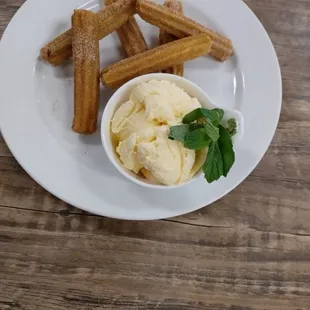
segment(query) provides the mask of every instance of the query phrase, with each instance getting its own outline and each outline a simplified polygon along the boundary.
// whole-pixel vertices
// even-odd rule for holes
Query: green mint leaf
[[[223,163],[223,174],[226,178],[228,174],[235,161],[235,154],[233,148],[232,138],[231,135],[228,130],[223,127],[224,126],[219,126],[220,137],[218,141],[219,148],[220,150]]]
[[[209,147],[207,158],[203,166],[203,170],[205,174],[205,177],[208,183],[211,183],[218,180],[223,174],[223,162],[221,152],[219,148],[219,146],[217,142],[212,142]]]
[[[237,124],[236,119],[232,118],[227,121],[228,127],[227,129],[231,136],[234,136],[237,132]]]
[[[183,118],[183,124],[188,124],[203,118],[211,120],[214,125],[217,126],[221,123],[222,120],[224,115],[224,111],[221,109],[216,108],[216,109],[211,110],[202,108],[199,108],[194,110],[188,114]]]
[[[196,109],[184,116],[183,121],[182,119],[183,124],[188,124],[198,120],[199,119],[204,117],[202,113],[202,109],[200,108],[198,108]]]
[[[207,134],[204,128],[200,128],[193,131],[188,131],[185,136],[184,139],[184,147],[194,150],[200,150],[205,148],[209,146],[209,145],[212,141],[211,140]]]
[[[217,126],[220,124],[223,119],[224,115],[224,110],[216,108],[216,109],[211,110],[211,115],[207,116],[206,117],[211,120],[214,125]]]
[[[184,138],[189,129],[190,125],[176,125],[178,126],[174,126],[170,127],[170,131],[169,138],[171,140],[177,140],[184,143]]]
[[[213,124],[211,120],[207,119],[207,120],[205,124],[205,130],[207,134],[213,142],[216,142],[219,138],[220,137],[219,133],[219,129],[213,125]]]
[[[189,131],[194,131],[201,128],[204,128],[204,124],[200,123],[193,123],[189,124]]]
[[[177,140],[184,143],[184,138],[186,134],[188,131],[191,132],[201,128],[204,128],[204,124],[196,123],[192,123],[190,124],[178,125],[170,127],[170,131],[169,138],[171,140]]]

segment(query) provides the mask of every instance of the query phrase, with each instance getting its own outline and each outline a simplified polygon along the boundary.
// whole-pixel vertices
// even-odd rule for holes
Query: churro
[[[74,117],[72,129],[76,132],[82,134],[90,134],[96,131],[99,106],[99,68],[100,64],[99,57],[99,16],[91,11],[83,10],[75,10],[72,19],[72,47],[74,63]]]
[[[163,29],[179,38],[204,33],[209,35],[213,42],[210,55],[218,60],[223,61],[233,54],[232,41],[214,31],[207,28],[182,14],[182,13],[174,11],[167,7],[162,5],[159,5],[149,0],[137,0],[137,6],[136,4],[137,11],[141,18],[151,24]]]
[[[117,88],[131,79],[138,76],[160,70],[183,63],[209,53],[213,42],[207,34],[201,34],[199,35],[192,36],[171,42],[123,60],[110,66],[109,66],[102,71],[101,76],[102,83],[109,88]]]
[[[176,40],[178,38],[171,34],[166,31],[167,30],[160,29],[159,40],[159,44],[162,45]],[[168,7],[174,11],[179,11],[177,12],[183,13],[183,9],[182,2],[178,0],[167,0],[163,5]],[[162,71],[165,73],[175,74],[176,75],[183,76],[184,72],[184,65],[183,63],[165,69],[165,70]]]
[[[106,7],[97,13],[99,20],[99,40],[111,33],[128,21],[129,17],[135,14],[135,0],[119,0],[111,5]],[[46,61],[55,66],[57,66],[61,64],[65,61],[71,58],[72,54],[72,28],[63,33],[41,49],[41,58]]]
[[[131,16],[125,24],[116,30],[120,41],[128,57],[141,53],[149,49],[148,48],[148,47],[144,37],[139,27],[135,18],[135,17]],[[116,2],[119,0],[105,0],[105,4],[107,5],[111,5],[111,4]]]

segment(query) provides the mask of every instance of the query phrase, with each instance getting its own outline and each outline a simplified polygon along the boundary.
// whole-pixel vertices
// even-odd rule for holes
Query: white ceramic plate
[[[201,178],[182,188],[168,191],[160,191],[143,188],[128,181],[113,167],[107,158],[101,144],[100,133],[85,137],[74,134],[71,130],[73,107],[73,73],[71,65],[55,69],[41,62],[38,57],[41,46],[70,26],[70,18],[73,10],[79,6],[96,11],[100,8],[98,0],[28,0],[15,16],[8,27],[0,44],[0,120],[1,130],[7,144],[17,160],[28,173],[47,190],[61,199],[77,207],[101,215],[123,219],[147,220],[172,217],[196,210],[213,202],[227,194],[248,176],[262,158],[272,139],[277,125],[281,108],[282,94],[281,75],[277,58],[271,42],[263,27],[255,16],[241,0],[183,0],[185,14],[227,35],[233,40],[235,53],[233,57],[223,64],[206,57],[187,63],[185,67],[185,77],[197,84],[209,94],[218,105],[239,110],[244,116],[244,138],[236,144],[236,162],[228,177],[210,185]],[[115,33],[101,41],[101,63],[102,67],[121,58],[121,48]],[[157,43],[157,29],[139,20],[141,27],[151,46]],[[102,88],[101,96],[102,108],[113,93]]]

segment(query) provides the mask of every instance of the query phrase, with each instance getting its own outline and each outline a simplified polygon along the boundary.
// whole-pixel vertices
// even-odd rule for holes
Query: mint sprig
[[[235,119],[228,119],[226,129],[222,124],[224,113],[223,109],[215,109],[211,110],[200,108],[191,112],[184,117],[182,125],[172,126],[170,129],[169,139],[176,140],[182,142],[186,148],[198,151],[208,147],[208,155],[203,167],[206,179],[208,183],[211,183],[218,180],[222,176],[227,177],[227,176],[235,161],[235,154],[233,149],[232,136],[236,134],[237,130],[237,123]]]
[[[186,133],[196,131],[194,130],[200,129],[204,127],[204,124],[196,123],[192,123],[190,124],[186,124],[178,125],[170,127],[170,132],[169,139],[173,140],[177,140],[184,143]]]
[[[215,142],[219,139],[220,135],[219,132],[219,128],[214,125],[210,119],[206,119],[204,126],[206,132],[212,141]]]
[[[183,119],[183,124],[189,124],[193,122],[197,121],[200,119],[209,119],[216,127],[220,124],[222,120],[224,115],[224,111],[221,109],[216,108],[211,110],[202,108],[198,108],[187,114]]]
[[[228,127],[227,129],[231,136],[234,136],[237,132],[237,123],[235,119],[233,118],[232,118],[227,121]]]
[[[189,131],[189,125],[187,124],[182,124],[184,125],[179,125],[170,127],[170,132],[169,139],[172,140],[177,140],[184,143],[186,133]]]
[[[206,129],[205,128],[201,128],[193,131],[189,131],[185,134],[184,139],[184,146],[189,149],[196,150],[200,150],[200,149],[208,147],[212,141],[207,133]]]
[[[233,148],[232,138],[231,135],[227,129],[220,125],[219,128],[220,133],[220,137],[218,141],[218,145],[222,156],[223,166],[223,177],[227,177],[228,174],[235,161],[235,154]]]
[[[222,156],[218,143],[214,142],[212,142],[209,148],[208,152],[208,156],[203,166],[203,170],[205,174],[205,177],[208,183],[211,183],[218,180],[223,174],[224,168]]]

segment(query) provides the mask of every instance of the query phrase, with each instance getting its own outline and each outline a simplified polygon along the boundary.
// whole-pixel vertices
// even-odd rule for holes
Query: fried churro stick
[[[162,45],[176,40],[178,38],[171,34],[166,31],[167,30],[160,29],[159,40],[159,44]],[[167,0],[164,4],[164,6],[166,6],[169,8],[174,11],[179,11],[177,12],[183,13],[183,9],[182,2],[178,0]],[[162,71],[165,73],[175,74],[176,75],[183,76],[184,72],[184,64],[180,64],[171,67],[164,70]]]
[[[148,48],[148,47],[144,37],[137,23],[136,19],[132,16],[133,17],[129,17],[128,21],[122,26],[116,30],[121,43],[128,57],[141,53],[149,49]],[[105,0],[105,4],[107,5],[111,5],[111,4],[116,2],[119,0]]]
[[[178,12],[176,12],[167,7],[160,5],[148,0],[137,0],[137,6],[136,4],[137,11],[141,18],[151,24],[163,29],[179,38],[204,33],[208,34],[213,41],[212,48],[210,55],[218,60],[223,61],[233,54],[233,49],[231,40],[209,29]]]
[[[135,6],[136,0],[120,0],[110,6],[106,7],[97,13],[98,14],[100,27],[99,28],[99,40],[103,38],[114,31],[128,21],[129,17],[135,14]],[[55,66],[57,66],[61,64],[65,61],[71,58],[72,54],[72,28],[59,36],[52,41],[41,49],[41,58],[46,61]]]
[[[99,106],[99,68],[100,64],[99,57],[99,19],[98,15],[90,11],[84,10],[75,10],[72,19],[72,45],[74,64],[74,117],[72,129],[76,132],[82,134],[90,134],[96,131]]]
[[[199,34],[201,35],[192,36],[171,42],[123,60],[110,66],[109,66],[102,71],[101,76],[102,83],[109,88],[117,88],[129,80],[135,77],[167,68],[196,58],[209,53],[212,45],[212,41],[208,35],[204,34]]]

